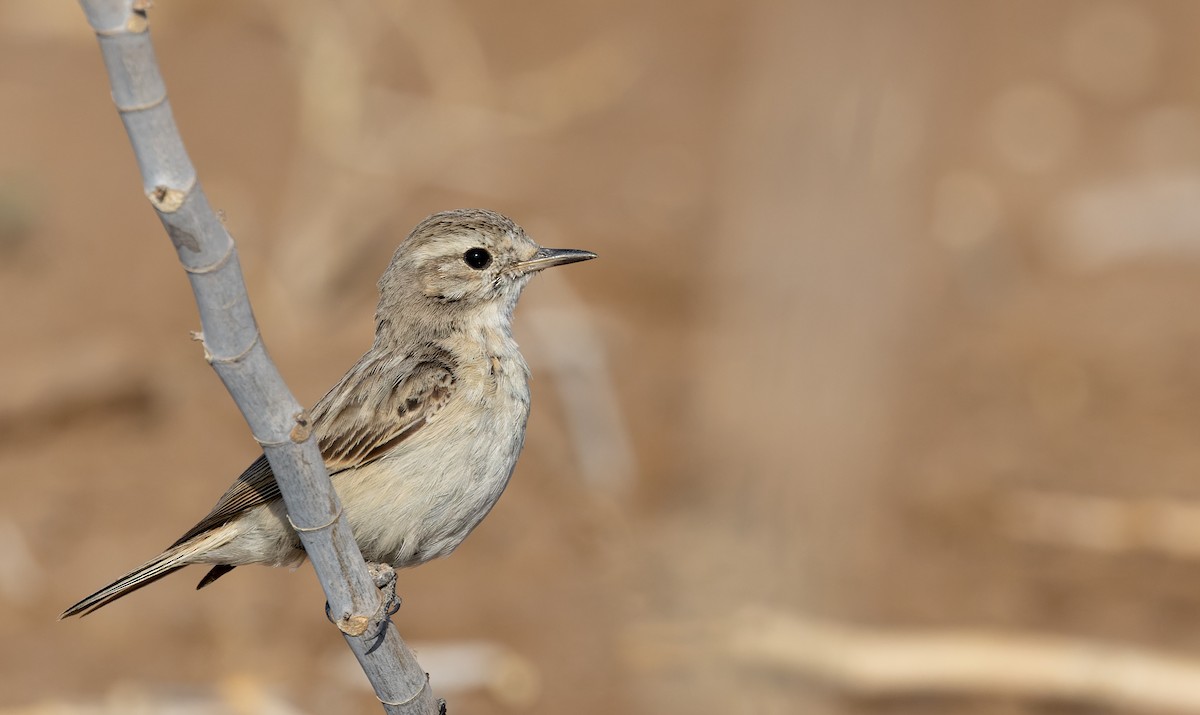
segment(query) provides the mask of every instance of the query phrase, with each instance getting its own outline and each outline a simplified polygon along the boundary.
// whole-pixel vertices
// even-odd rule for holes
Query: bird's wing
[[[435,358],[418,362],[410,368],[397,370],[376,364],[348,374],[343,383],[351,382],[333,389],[313,410],[313,420],[326,466],[331,474],[360,467],[382,457],[422,427],[442,409],[453,394],[455,381],[453,369],[447,360]]]
[[[446,404],[454,392],[455,380],[451,365],[441,357],[419,361],[410,360],[387,366],[382,360],[365,357],[313,408],[312,416],[320,450],[330,476],[369,464],[392,450],[430,421]],[[173,547],[227,522],[240,513],[278,498],[280,491],[265,455],[255,460],[234,482],[209,514],[179,539]],[[382,370],[390,366],[391,378]]]

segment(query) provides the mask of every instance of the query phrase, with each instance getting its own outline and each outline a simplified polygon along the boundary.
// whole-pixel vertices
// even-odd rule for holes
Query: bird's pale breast
[[[387,456],[352,473],[340,474],[334,482],[366,559],[408,567],[449,553],[462,542],[495,504],[508,482],[523,444],[526,421],[529,411],[528,370],[508,331],[498,331],[467,344],[451,346],[460,359],[455,394],[435,417]]]

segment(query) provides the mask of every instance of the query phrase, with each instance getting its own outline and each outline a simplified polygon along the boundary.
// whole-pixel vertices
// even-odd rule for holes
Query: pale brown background
[[[538,682],[509,697],[478,689],[449,692],[452,713],[1111,713],[1096,705],[986,696],[867,698],[803,672],[739,659],[706,634],[753,609],[874,628],[956,626],[1080,636],[1200,658],[1200,438],[1200,5],[1192,2],[847,0],[650,3],[629,1],[158,2],[150,19],[179,125],[210,196],[237,238],[256,311],[271,353],[301,401],[313,403],[369,343],[376,277],[411,224],[436,209],[480,205],[510,213],[545,245],[594,249],[602,259],[537,279],[518,310],[517,332],[535,372],[535,407],[517,476],[494,513],[452,558],[401,575],[400,631],[423,644],[486,640],[527,662]],[[199,325],[185,278],[146,200],[90,34],[75,4],[3,0],[0,24],[0,712],[52,703],[158,702],[199,695],[229,702],[227,712],[263,712],[246,693],[274,693],[303,713],[379,711],[325,618],[312,572],[246,568],[197,594],[198,570],[174,576],[82,621],[54,622],[60,609],[153,554],[199,518],[256,451],[242,420],[187,333]]]

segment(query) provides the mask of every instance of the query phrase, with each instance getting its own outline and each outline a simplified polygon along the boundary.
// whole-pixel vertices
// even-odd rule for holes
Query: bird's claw
[[[384,604],[385,611],[387,618],[393,615],[399,610],[402,600],[396,593],[397,577],[395,570],[392,566],[386,563],[379,563],[367,562],[368,572],[377,587],[383,592],[385,597]]]
[[[390,564],[367,562],[367,568],[373,582],[384,594],[383,609],[384,616],[382,620],[386,621],[399,610],[403,600],[396,594],[397,576],[394,568]],[[332,622],[336,622],[333,616],[330,605],[327,600],[325,607],[326,617]]]
[[[367,569],[373,580],[378,588],[383,589],[395,584],[396,580],[396,573],[393,567],[386,563],[381,563],[367,562]]]

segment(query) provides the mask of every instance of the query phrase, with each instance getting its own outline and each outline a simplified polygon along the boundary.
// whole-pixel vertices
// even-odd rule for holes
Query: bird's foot
[[[374,584],[384,593],[383,610],[384,615],[381,620],[385,622],[400,609],[402,599],[396,594],[397,576],[395,570],[390,564],[367,562],[368,572]],[[332,613],[328,600],[325,605],[326,616],[332,622],[337,622]]]
[[[388,617],[392,616],[399,610],[402,600],[396,593],[397,577],[395,570],[392,566],[386,563],[379,563],[367,562],[368,571],[377,587],[385,594],[385,611]]]

